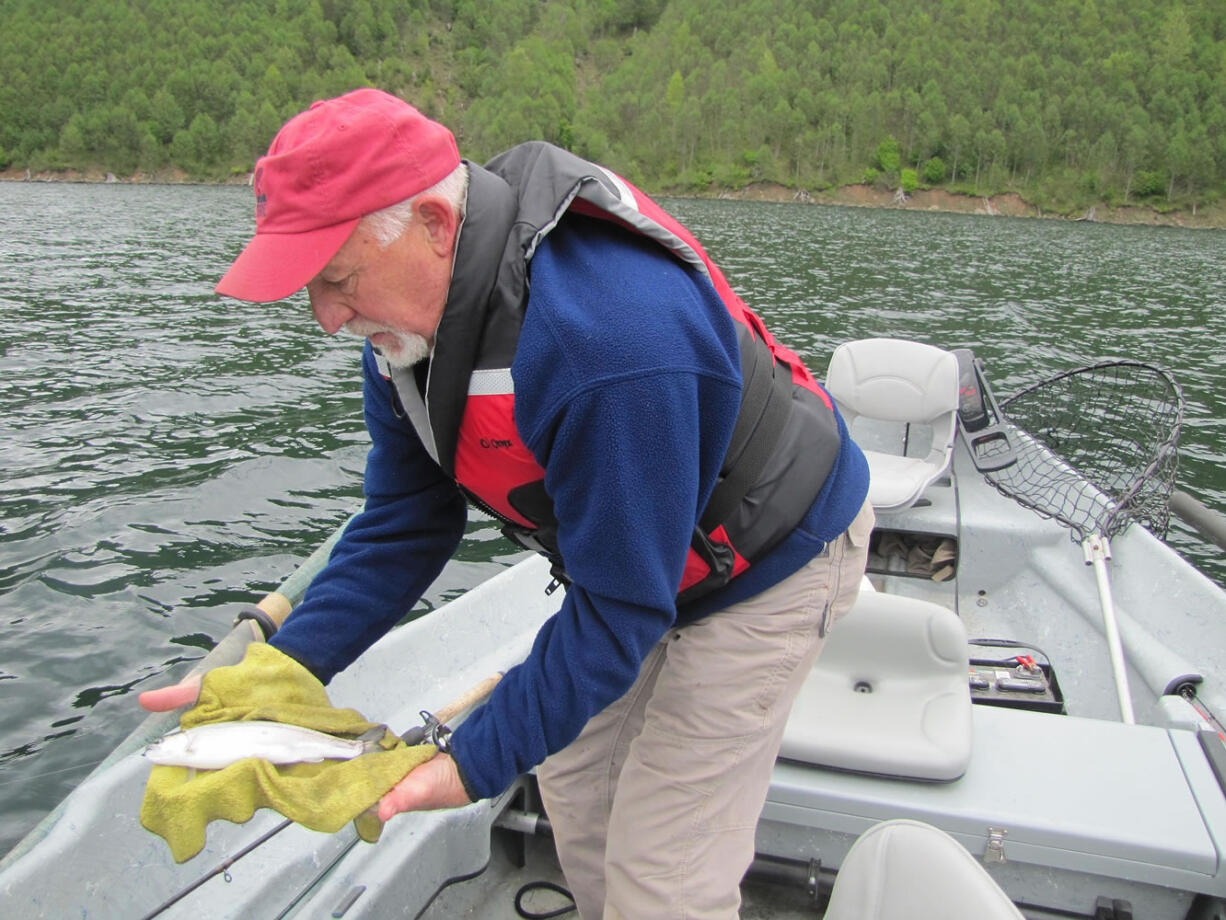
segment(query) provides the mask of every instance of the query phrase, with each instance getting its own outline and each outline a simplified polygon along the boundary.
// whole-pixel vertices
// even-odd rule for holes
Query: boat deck
[[[546,838],[524,838],[517,834],[496,832],[490,863],[481,875],[466,881],[457,882],[445,888],[419,916],[419,920],[455,920],[459,918],[479,918],[483,920],[522,920],[515,907],[516,893],[526,884],[543,881],[566,886],[557,862],[552,841]],[[814,901],[800,884],[789,885],[751,873],[742,886],[741,920],[817,920],[822,916],[821,903]],[[524,895],[523,906],[535,916],[545,916],[572,903],[566,898],[551,891],[537,890]],[[830,883],[827,879],[822,888],[822,898],[828,897]],[[577,917],[574,912],[560,916]]]

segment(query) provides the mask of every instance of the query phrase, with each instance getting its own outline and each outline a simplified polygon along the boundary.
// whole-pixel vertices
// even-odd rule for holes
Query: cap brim
[[[270,302],[284,299],[302,288],[323,269],[350,236],[361,219],[355,218],[334,225],[298,234],[268,233],[254,236],[215,287],[215,291],[222,295],[250,302]]]

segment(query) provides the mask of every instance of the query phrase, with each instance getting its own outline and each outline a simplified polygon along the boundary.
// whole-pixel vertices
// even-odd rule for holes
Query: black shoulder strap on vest
[[[776,447],[786,425],[791,404],[792,381],[789,367],[775,363],[766,342],[746,331],[740,333],[743,382],[740,409],[726,456],[725,466],[700,519],[701,529],[709,533],[727,521],[737,508],[759,476]]]
[[[447,302],[435,338],[434,353],[430,363],[427,396],[428,421],[439,465],[454,477],[456,445],[472,372],[486,361],[502,367],[509,367],[522,318],[522,306],[517,300],[506,309],[491,310],[491,294],[497,281],[500,257],[515,221],[515,195],[503,180],[470,162],[467,214],[460,228]],[[499,324],[508,324],[510,330],[492,329]]]

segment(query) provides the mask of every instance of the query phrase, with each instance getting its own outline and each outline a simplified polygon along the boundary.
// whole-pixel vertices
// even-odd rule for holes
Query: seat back
[[[825,646],[792,706],[780,751],[780,757],[810,764],[869,774],[932,781],[952,781],[963,775],[970,760],[972,724],[967,636],[960,618],[947,608],[922,600],[875,592],[861,592],[853,609],[833,626]]]
[[[896,819],[874,825],[854,842],[839,870],[824,917],[828,920],[1023,920],[1022,914],[981,864],[967,850],[945,832],[919,821]]]
[[[825,386],[834,398],[856,442],[864,449],[870,465],[870,501],[878,510],[895,510],[915,504],[927,487],[947,470],[952,454],[959,400],[959,376],[956,356],[949,352],[921,343],[902,339],[876,338],[843,343],[833,352]]]

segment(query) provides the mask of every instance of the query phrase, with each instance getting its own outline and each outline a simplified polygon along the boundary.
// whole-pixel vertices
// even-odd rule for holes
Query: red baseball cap
[[[461,163],[453,133],[396,97],[376,89],[360,89],[333,99],[318,101],[283,125],[266,154],[256,164],[253,181],[256,203],[256,233],[217,285],[216,293],[247,301],[268,302],[283,299],[303,287],[326,266],[364,216],[407,199],[441,181]]]

